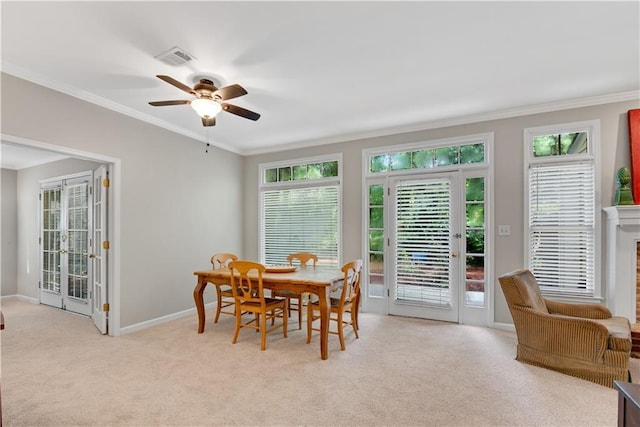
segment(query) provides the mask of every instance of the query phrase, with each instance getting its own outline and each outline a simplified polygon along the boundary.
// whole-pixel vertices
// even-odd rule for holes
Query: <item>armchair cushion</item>
[[[627,318],[619,317],[612,317],[608,319],[592,319],[592,321],[596,322],[606,327],[609,333],[608,342],[608,348],[612,350],[630,352],[631,350],[631,345],[630,324]]]
[[[549,313],[544,299],[540,291],[536,280],[530,271],[526,270],[521,272],[519,276],[519,280],[515,282],[515,288],[517,292],[514,296],[518,298],[512,302],[517,305],[531,308],[544,313]]]

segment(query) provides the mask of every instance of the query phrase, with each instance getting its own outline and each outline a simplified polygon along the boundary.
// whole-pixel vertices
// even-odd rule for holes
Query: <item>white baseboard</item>
[[[145,329],[154,326],[173,320],[195,314],[196,310],[195,307],[183,311],[171,314],[139,323],[121,328],[120,331],[120,335],[124,335]],[[206,310],[216,305],[217,303],[213,302],[205,305],[205,310]]]
[[[17,299],[18,300],[29,303],[34,304],[39,304],[39,302],[38,298],[28,297],[23,295],[13,294],[15,295],[4,296],[0,297],[0,301]]]
[[[499,323],[495,322],[497,323],[494,323],[494,327],[495,329],[504,330],[512,332],[515,332],[515,327],[513,324]]]

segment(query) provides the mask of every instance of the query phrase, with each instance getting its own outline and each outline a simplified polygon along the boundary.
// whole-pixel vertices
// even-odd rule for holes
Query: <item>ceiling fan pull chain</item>
[[[208,153],[208,148],[210,145],[208,141],[208,130],[206,126],[205,128],[205,143],[206,141],[205,153]]]

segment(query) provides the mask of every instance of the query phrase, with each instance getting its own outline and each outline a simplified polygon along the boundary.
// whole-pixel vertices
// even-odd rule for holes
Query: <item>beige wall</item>
[[[362,149],[489,132],[494,132],[494,224],[511,224],[511,237],[498,237],[497,230],[491,230],[495,244],[494,265],[494,321],[498,323],[512,323],[511,317],[496,279],[500,275],[524,265],[523,218],[523,161],[523,128],[599,119],[601,124],[601,146],[600,155],[602,178],[600,191],[603,206],[610,205],[615,187],[613,175],[618,168],[629,164],[628,130],[626,113],[629,109],[638,108],[638,101],[630,101],[476,123],[395,135],[365,139],[270,154],[250,156],[245,159],[245,225],[244,246],[248,257],[258,258],[258,195],[256,186],[259,163],[298,158],[331,153],[343,153],[344,176],[343,187],[344,196],[343,211],[343,260],[363,257],[361,245],[362,237],[361,205],[362,179]]]
[[[1,246],[0,253],[1,257],[0,264],[0,296],[16,295],[17,291],[17,245],[18,241],[17,224],[17,171],[13,170],[1,169],[1,195],[2,199],[1,210],[1,223],[0,234]]]
[[[494,224],[511,224],[511,237],[500,237],[493,231],[495,245],[494,264],[495,276],[523,265],[523,128],[596,119],[601,121],[601,149],[602,183],[600,191],[604,207],[610,204],[615,186],[613,178],[616,169],[629,163],[628,132],[626,121],[626,110],[639,107],[637,102],[625,102],[546,113],[346,142],[269,154],[243,157],[215,148],[205,155],[203,146],[188,138],[2,73],[2,105],[12,107],[2,109],[2,133],[119,159],[121,163],[121,266],[120,283],[121,327],[133,325],[193,307],[192,291],[195,281],[190,272],[200,268],[207,268],[209,255],[217,251],[234,252],[245,258],[258,259],[258,215],[257,172],[259,163],[339,152],[343,154],[344,168],[343,259],[361,257],[361,201],[362,183],[361,158],[363,149],[494,131]],[[498,288],[494,294],[496,323],[512,323],[501,292]],[[32,244],[31,237],[22,233],[18,235],[19,244]],[[26,284],[23,292],[33,295],[33,284]],[[26,267],[18,264],[18,275]],[[211,301],[212,293],[207,291],[206,300]],[[40,118],[34,126],[33,116]]]
[[[120,201],[120,235],[111,237],[120,239],[120,302],[120,326],[124,327],[194,308],[192,290],[195,285],[194,270],[208,268],[211,254],[218,251],[242,253],[242,223],[238,220],[242,207],[241,195],[243,188],[242,157],[213,147],[206,155],[203,145],[191,139],[115,112],[2,73],[1,77],[2,93],[2,134],[14,136],[120,160]],[[34,245],[33,234],[19,233],[20,245]],[[36,290],[33,283],[21,284],[21,291],[33,295]],[[18,275],[24,275],[27,267],[18,263]],[[207,289],[205,302],[212,301],[214,293]],[[37,265],[36,259],[29,259],[29,265]]]

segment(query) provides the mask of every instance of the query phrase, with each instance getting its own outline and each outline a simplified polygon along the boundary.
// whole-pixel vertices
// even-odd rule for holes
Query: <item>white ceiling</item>
[[[563,105],[566,101],[617,95],[632,96],[640,87],[640,2],[304,2],[1,2],[2,71],[9,73],[191,137],[244,155],[472,121],[538,106]],[[215,127],[203,128],[198,116],[189,106],[151,107],[147,101],[190,99],[189,95],[155,77],[164,73],[191,86],[200,75],[212,76],[219,87],[235,83],[242,85],[249,94],[228,102],[262,114],[257,123],[222,111]],[[182,66],[169,66],[153,58],[177,45],[198,59]]]

